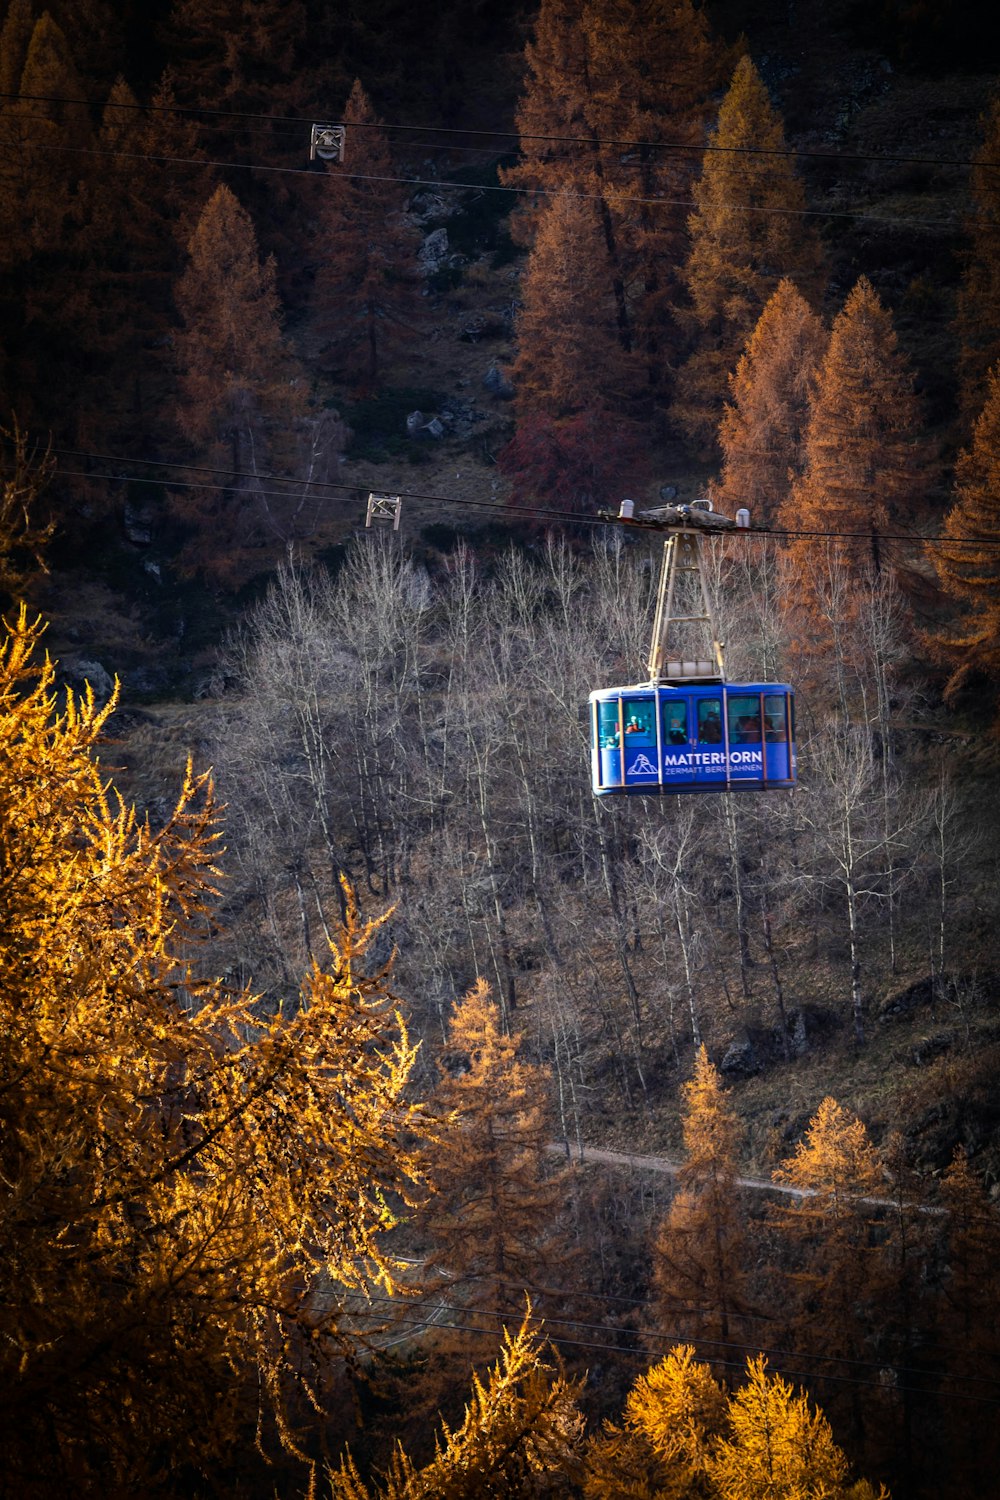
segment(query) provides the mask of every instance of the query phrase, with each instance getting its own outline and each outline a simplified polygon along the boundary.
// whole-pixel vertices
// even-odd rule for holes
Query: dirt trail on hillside
[[[570,1148],[563,1142],[552,1142],[548,1148],[550,1153],[569,1157],[576,1160],[652,1172],[676,1177],[681,1165],[667,1158],[614,1151],[587,1145]],[[764,1192],[800,1200],[820,1196],[818,1190],[796,1187],[761,1178],[740,1176],[736,1178],[737,1185],[751,1191]],[[898,1210],[901,1206],[896,1199],[877,1197],[862,1197],[855,1201],[868,1206]],[[947,1212],[938,1206],[905,1204],[901,1207],[915,1208],[921,1213],[937,1215]]]

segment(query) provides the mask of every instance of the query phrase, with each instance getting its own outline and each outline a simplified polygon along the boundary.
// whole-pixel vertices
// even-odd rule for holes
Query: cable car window
[[[600,748],[616,748],[619,743],[619,700],[600,702],[598,706],[598,732]]]
[[[787,700],[783,696],[775,695],[765,695],[764,700],[764,719],[765,739],[769,742],[783,742],[787,739],[785,705]]]
[[[706,744],[718,744],[722,742],[722,728],[720,700],[716,698],[700,699],[698,706],[698,735],[699,743]]]
[[[633,747],[654,747],[656,742],[654,712],[654,704],[650,699],[642,700],[626,699],[623,704],[624,730],[627,744]]]
[[[728,696],[729,732],[730,744],[760,744],[761,738],[760,697],[755,695],[732,695]]]
[[[674,702],[667,700],[663,706],[663,738],[665,744],[686,744],[688,739],[687,722],[687,705],[683,700]]]

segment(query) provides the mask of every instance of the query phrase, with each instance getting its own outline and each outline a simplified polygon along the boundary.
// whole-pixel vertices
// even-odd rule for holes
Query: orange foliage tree
[[[57,702],[52,663],[36,660],[40,629],[22,615],[0,647],[0,1344],[0,1442],[8,1487],[31,1500],[70,1487],[80,1493],[148,1494],[167,1472],[197,1480],[225,1460],[240,1426],[258,1421],[261,1436],[297,1442],[287,1418],[292,1392],[306,1388],[317,1401],[330,1355],[351,1346],[341,1313],[349,1290],[393,1289],[396,1270],[384,1238],[418,1178],[419,1111],[403,1096],[413,1056],[385,971],[373,970],[364,956],[377,924],[361,922],[352,899],[323,968],[315,965],[277,1013],[201,974],[193,964],[209,919],[219,848],[210,782],[187,771],[175,810],[157,832],[114,797],[96,752],[116,702],[98,708],[91,693]]]
[[[794,1344],[812,1353],[841,1358],[854,1358],[869,1328],[876,1325],[886,1289],[885,1236],[874,1227],[884,1218],[886,1184],[880,1159],[862,1121],[830,1096],[822,1101],[793,1155],[781,1164],[774,1177],[802,1195],[772,1209],[783,1239],[787,1281],[782,1300]],[[829,1399],[848,1409],[857,1433],[865,1424],[857,1392],[833,1387]],[[869,1403],[869,1418],[876,1424],[880,1416],[876,1403]]]
[[[229,480],[178,496],[175,508],[199,529],[188,555],[190,566],[231,579],[262,567],[260,547],[283,547],[289,538],[295,496],[275,497],[270,471],[292,463],[306,420],[306,387],[284,339],[273,259],[260,260],[252,220],[227,187],[219,186],[205,207],[189,240],[189,262],[174,291],[183,324],[174,341],[178,387],[176,424],[202,461],[215,465]],[[205,547],[205,534],[209,529],[221,538],[222,545]]]
[[[856,614],[860,598],[850,583],[868,566],[877,576],[883,565],[878,533],[891,523],[912,524],[929,479],[928,453],[918,431],[919,411],[910,368],[898,344],[890,315],[865,277],[860,278],[833,325],[830,341],[817,375],[804,442],[804,471],[779,512],[778,523],[792,532],[816,533],[789,540],[786,550],[789,577],[794,581],[788,592],[789,610],[803,621],[801,643],[822,644],[828,631],[822,620],[835,609],[846,622]],[[831,602],[829,595],[840,590],[844,598]]]
[[[369,1487],[362,1480],[350,1454],[328,1475],[330,1500],[479,1500],[566,1495],[580,1472],[583,1424],[578,1404],[581,1382],[569,1382],[557,1367],[546,1362],[539,1339],[532,1331],[527,1316],[515,1336],[505,1330],[501,1352],[485,1383],[475,1373],[463,1420],[453,1431],[445,1422],[436,1440],[434,1459],[418,1468],[401,1447],[396,1450],[383,1483]]]
[[[738,1120],[703,1044],[696,1054],[694,1075],[682,1088],[685,1161],[678,1174],[675,1195],[655,1241],[654,1276],[661,1325],[675,1331],[683,1321],[706,1337],[731,1337],[731,1316],[745,1307],[745,1229],[738,1200],[737,1171]]]
[[[946,1273],[937,1307],[937,1348],[934,1353],[952,1387],[944,1386],[947,1396],[975,1389],[966,1383],[1000,1380],[1000,1347],[995,1310],[1000,1299],[1000,1214],[994,1197],[973,1170],[965,1150],[959,1149],[941,1180],[946,1246]],[[988,1493],[1000,1461],[1000,1431],[995,1423],[983,1423],[977,1404],[961,1399],[949,1401],[947,1410],[955,1494]]]
[[[597,209],[601,246],[595,269],[614,303],[616,333],[622,350],[635,357],[637,386],[656,392],[668,381],[673,336],[671,312],[678,290],[676,268],[682,257],[685,231],[682,199],[688,171],[686,153],[659,147],[697,144],[710,109],[709,99],[721,76],[722,51],[710,36],[704,11],[687,0],[589,0],[582,6],[562,0],[543,0],[526,53],[527,85],[515,119],[521,138],[521,160],[502,174],[505,182],[530,192],[513,214],[512,233],[524,245],[533,241],[546,197],[567,188],[589,196]],[[626,155],[619,144],[625,140],[644,143]]]
[[[404,187],[396,180],[387,137],[360,82],[356,80],[344,109],[347,137],[344,162],[330,162],[321,183],[314,246],[317,262],[314,298],[317,326],[326,340],[326,357],[340,378],[356,381],[368,391],[376,386],[388,354],[411,335],[419,305],[416,258],[419,236],[403,217]]]
[[[628,1395],[621,1423],[606,1422],[600,1435],[589,1444],[584,1492],[588,1500],[611,1500],[648,1495],[710,1495],[708,1474],[711,1448],[724,1431],[727,1405],[724,1390],[712,1376],[708,1366],[697,1362],[692,1346],[679,1345],[637,1379]]]
[[[558,420],[604,402],[620,409],[625,402],[627,385],[626,363],[616,334],[614,306],[610,286],[600,273],[600,227],[593,202],[566,188],[547,202],[540,216],[534,243],[521,279],[520,305],[516,319],[518,353],[513,368],[516,410],[519,420],[538,414]]]
[[[609,1424],[588,1450],[584,1493],[588,1500],[644,1500],[648,1497],[697,1497],[701,1500],[888,1500],[884,1490],[877,1494],[866,1481],[850,1482],[847,1458],[834,1441],[829,1421],[781,1376],[768,1374],[766,1357],[748,1358],[745,1383],[731,1395],[712,1378],[707,1366],[697,1363],[691,1346],[678,1346],[636,1382],[628,1397],[622,1426]]]
[[[934,644],[955,666],[946,691],[952,697],[973,672],[983,672],[994,682],[1000,673],[1000,459],[1000,363],[990,372],[987,401],[976,423],[970,448],[960,456],[957,470],[956,499],[944,522],[945,543],[928,550],[937,570],[939,581],[950,603],[957,608],[957,618],[940,627],[934,637]]]
[[[33,256],[50,254],[66,247],[79,170],[71,157],[59,148],[70,141],[78,151],[90,143],[91,131],[88,111],[78,102],[85,96],[66,35],[47,10],[34,23],[25,48],[25,11],[12,12],[0,40],[3,50],[3,70],[11,83],[23,53],[20,75],[12,90],[19,97],[4,101],[0,122],[3,132],[0,175],[0,263],[16,264]]]
[[[51,314],[74,334],[85,371],[85,399],[72,405],[81,447],[112,444],[133,437],[145,442],[168,431],[169,352],[176,323],[171,289],[184,268],[185,248],[199,215],[195,206],[212,192],[211,168],[185,175],[181,186],[174,165],[157,159],[177,155],[194,161],[202,154],[194,121],[173,112],[174,97],[168,84],[157,89],[150,111],[141,110],[130,87],[119,78],[109,93],[96,138],[98,155],[87,159],[87,175],[81,187],[80,225],[70,289],[58,286],[59,303]]]
[[[789,278],[783,278],[766,304],[733,374],[729,377],[730,399],[725,407],[717,436],[723,459],[720,478],[711,486],[716,507],[732,515],[742,506],[750,508],[754,522],[771,523],[802,471],[804,435],[816,373],[828,339],[821,322]]]
[[[1000,98],[996,98],[983,119],[983,141],[975,156],[970,182],[973,207],[967,227],[969,242],[957,304],[957,329],[960,341],[959,362],[960,397],[963,409],[970,423],[983,404],[988,373],[1000,357]]]
[[[43,554],[55,528],[52,520],[40,521],[36,517],[38,494],[51,474],[53,466],[50,457],[33,452],[24,433],[16,427],[9,433],[0,428],[0,438],[10,443],[13,450],[8,462],[9,468],[0,481],[0,596],[23,597],[38,574],[47,572]]]
[[[805,192],[787,156],[783,125],[749,56],[738,63],[705,156],[702,175],[694,188],[695,211],[689,219],[691,246],[684,274],[691,309],[684,315],[696,346],[679,379],[672,416],[702,447],[712,442],[724,399],[727,377],[781,277],[791,277],[805,292],[817,287],[821,255],[818,238],[805,215]]]
[[[465,1310],[460,1322],[497,1329],[523,1305],[526,1291],[544,1304],[544,1289],[556,1283],[568,1258],[563,1224],[567,1186],[565,1174],[551,1169],[547,1148],[552,1137],[547,1070],[520,1057],[521,1035],[504,1033],[499,1009],[483,979],[477,982],[455,1009],[449,1024],[440,1084],[433,1098],[434,1111],[446,1122],[427,1169],[434,1190],[422,1219],[431,1247],[427,1265],[443,1270]]]

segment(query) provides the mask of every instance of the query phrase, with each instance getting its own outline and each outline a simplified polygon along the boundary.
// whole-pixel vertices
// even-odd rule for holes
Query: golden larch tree
[[[549,1362],[528,1316],[514,1335],[505,1329],[501,1351],[485,1382],[475,1373],[462,1422],[453,1430],[443,1421],[432,1461],[422,1467],[415,1464],[401,1446],[396,1450],[383,1484],[366,1486],[349,1454],[329,1476],[331,1500],[512,1500],[569,1494],[581,1468],[584,1423],[578,1404],[582,1382],[567,1381],[557,1364]]]
[[[821,321],[789,278],[783,278],[769,299],[729,381],[730,393],[719,427],[718,440],[722,455],[722,471],[711,492],[717,508],[732,516],[740,507],[749,507],[754,523],[771,524],[802,471],[804,437],[816,375],[828,340]]]
[[[832,327],[830,341],[817,375],[804,441],[804,471],[779,511],[778,522],[792,534],[784,550],[790,587],[786,592],[789,613],[801,650],[822,651],[836,630],[850,624],[865,601],[866,574],[878,575],[885,564],[878,536],[891,524],[912,524],[925,498],[930,479],[929,453],[919,431],[920,410],[909,365],[899,346],[889,313],[866,278],[859,279]]]
[[[189,262],[175,289],[175,299],[183,324],[176,337],[177,372],[180,389],[179,420],[183,430],[200,443],[227,443],[235,472],[253,466],[253,421],[275,401],[274,388],[289,368],[289,357],[281,329],[281,312],[272,259],[261,260],[252,220],[228,188],[219,185],[206,205],[188,243]]]
[[[629,1393],[621,1423],[605,1422],[602,1431],[589,1445],[584,1493],[588,1500],[647,1500],[647,1496],[667,1500],[709,1495],[708,1466],[713,1446],[725,1429],[727,1405],[725,1392],[712,1376],[708,1366],[697,1362],[693,1347],[681,1344],[637,1379]]]
[[[512,215],[512,234],[522,245],[533,244],[547,197],[569,188],[588,197],[594,203],[601,234],[594,270],[614,303],[616,335],[622,351],[636,358],[636,391],[656,392],[666,383],[677,339],[671,313],[678,291],[677,268],[683,254],[686,154],[659,147],[697,144],[709,115],[711,96],[721,77],[723,50],[711,39],[705,11],[686,0],[590,0],[582,5],[566,0],[543,0],[526,53],[526,85],[516,116],[521,160],[501,174],[504,182],[527,191]],[[642,142],[634,154],[622,155],[622,141]]]
[[[19,91],[22,74],[35,21],[32,0],[10,0],[0,34],[0,120]]]
[[[515,406],[519,419],[540,415],[560,420],[602,403],[620,409],[627,397],[625,359],[616,335],[614,305],[607,282],[600,275],[600,229],[594,203],[568,188],[547,202],[539,220],[537,234],[521,280],[520,307],[516,315],[517,357],[513,368]]]
[[[1,1437],[6,1485],[26,1500],[45,1499],[65,1486],[91,1494],[149,1494],[168,1471],[199,1489],[201,1477],[227,1462],[238,1433],[257,1422],[262,1441],[297,1446],[288,1415],[296,1391],[320,1403],[329,1359],[354,1347],[342,1314],[350,1292],[393,1291],[396,1267],[385,1240],[397,1206],[412,1202],[421,1125],[404,1093],[413,1056],[387,976],[364,956],[378,923],[363,922],[350,895],[346,922],[333,932],[327,964],[310,968],[300,991],[274,1009],[211,978],[211,958],[193,967],[210,920],[220,847],[210,782],[187,772],[174,812],[157,831],[115,797],[97,753],[117,698],[99,707],[92,693],[57,699],[52,663],[38,655],[41,628],[22,613],[0,647],[0,1325]]]
[[[404,217],[405,185],[396,180],[388,139],[360,82],[355,81],[342,116],[348,130],[344,162],[330,162],[318,186],[317,229],[314,244],[317,266],[314,294],[317,327],[325,340],[325,358],[336,375],[370,393],[376,387],[388,358],[400,343],[412,337],[419,304],[416,254],[420,237]]]
[[[941,1193],[946,1241],[945,1271],[940,1295],[937,1300],[936,1357],[946,1377],[945,1398],[976,1389],[968,1382],[994,1382],[1000,1379],[1000,1333],[996,1312],[1000,1301],[1000,1213],[992,1195],[972,1168],[966,1150],[959,1148],[941,1179]],[[1000,1455],[1000,1430],[995,1423],[984,1423],[977,1404],[963,1399],[949,1399],[947,1409],[952,1461],[956,1470],[954,1494],[987,1494],[995,1481]]]
[[[268,482],[271,472],[289,465],[299,427],[305,421],[306,386],[283,336],[274,261],[261,258],[251,218],[228,188],[220,185],[207,202],[188,243],[188,265],[177,282],[174,296],[183,323],[174,340],[178,395],[175,417],[180,432],[197,451],[199,463],[208,461],[229,474],[229,483],[182,493],[174,501],[178,512],[198,529],[186,555],[189,566],[234,579],[262,568],[261,547],[283,550],[288,538],[284,516]],[[205,546],[208,534],[225,537],[224,546]]]
[[[762,1355],[747,1361],[747,1380],[730,1399],[727,1413],[729,1434],[716,1445],[707,1468],[719,1500],[830,1500],[847,1494],[848,1464],[843,1451],[836,1445],[828,1419],[778,1375],[767,1375],[767,1359]],[[866,1484],[862,1491],[854,1490],[858,1500],[863,1492],[874,1497]]]
[[[479,980],[453,1010],[441,1064],[442,1079],[432,1099],[435,1111],[446,1123],[427,1170],[434,1189],[422,1219],[431,1246],[427,1265],[444,1271],[464,1309],[460,1322],[497,1330],[523,1306],[526,1291],[544,1308],[546,1289],[558,1284],[567,1261],[567,1174],[552,1167],[547,1147],[552,1137],[548,1070],[522,1058],[522,1035],[504,1033],[499,1009],[485,981]]]
[[[805,193],[788,155],[782,122],[751,59],[745,55],[738,63],[706,152],[702,174],[693,191],[695,210],[689,220],[691,244],[684,275],[690,305],[684,317],[695,347],[679,378],[672,418],[704,448],[712,444],[725,397],[728,377],[765,306],[782,278],[791,278],[806,295],[817,290],[821,260],[819,240],[805,215]]]
[[[51,458],[32,449],[25,434],[16,425],[10,433],[0,427],[0,438],[11,446],[7,470],[0,480],[0,599],[5,602],[26,596],[40,575],[46,572],[45,551],[55,529],[51,518],[41,520],[38,514],[39,494],[52,473],[53,465]]]
[[[71,213],[74,207],[80,171],[79,163],[59,148],[71,139],[78,152],[90,145],[91,128],[82,85],[66,35],[47,10],[34,22],[17,86],[17,98],[5,101],[2,118],[5,148],[0,153],[0,263],[15,264],[34,256],[56,253],[71,245]],[[23,13],[18,13],[7,39],[8,69],[12,72],[23,46]]]
[[[973,204],[967,225],[969,244],[957,300],[956,321],[960,344],[958,367],[961,406],[970,425],[987,395],[987,374],[1000,358],[1000,97],[994,99],[982,122],[983,138],[975,157],[969,184]]]
[[[801,1194],[774,1206],[771,1213],[781,1235],[784,1272],[777,1291],[794,1347],[835,1358],[855,1358],[870,1328],[875,1325],[890,1269],[876,1227],[885,1219],[886,1187],[882,1164],[862,1121],[830,1096],[822,1101],[794,1153],[777,1168],[774,1179]],[[833,1408],[852,1421],[857,1434],[863,1430],[865,1418],[857,1388],[833,1387],[827,1399]],[[879,1419],[872,1403],[868,1415]]]
[[[627,1400],[622,1426],[609,1423],[589,1448],[584,1493],[588,1500],[889,1500],[883,1489],[877,1494],[865,1480],[851,1484],[846,1457],[834,1441],[830,1425],[822,1413],[778,1375],[769,1375],[764,1355],[748,1358],[744,1383],[732,1395],[714,1381],[707,1366],[696,1362],[691,1346],[678,1346],[636,1382]]]
[[[933,637],[934,646],[954,667],[945,696],[954,696],[969,677],[978,671],[995,681],[1000,673],[1000,363],[989,373],[987,401],[974,427],[971,447],[960,455],[956,475],[955,501],[944,522],[944,543],[927,549],[947,600],[955,610],[955,617],[938,628]]]
[[[671,1333],[730,1339],[732,1315],[746,1308],[745,1276],[746,1236],[737,1183],[740,1124],[703,1044],[696,1054],[693,1078],[682,1087],[685,1160],[678,1172],[673,1200],[656,1237],[653,1268],[659,1326]]]

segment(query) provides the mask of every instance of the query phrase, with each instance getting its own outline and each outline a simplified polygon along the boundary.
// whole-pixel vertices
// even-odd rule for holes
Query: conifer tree
[[[679,1171],[673,1201],[657,1236],[654,1254],[654,1274],[660,1324],[667,1329],[729,1339],[732,1333],[731,1314],[745,1306],[744,1278],[745,1231],[738,1201],[737,1174],[738,1121],[703,1044],[696,1054],[694,1076],[682,1088],[685,1160]]]
[[[202,530],[189,552],[193,566],[234,578],[244,569],[260,570],[260,546],[283,547],[287,537],[287,517],[273,502],[263,477],[286,462],[305,414],[305,385],[283,338],[273,259],[260,260],[252,220],[227,187],[219,186],[207,204],[189,240],[189,263],[175,287],[175,300],[184,325],[174,340],[179,392],[176,419],[181,432],[196,449],[199,459],[227,468],[232,477],[229,485],[190,493],[176,502],[178,511]],[[224,529],[225,549],[204,548],[205,527]]]
[[[866,1481],[850,1484],[846,1457],[833,1440],[831,1427],[825,1416],[778,1375],[769,1375],[764,1355],[748,1358],[745,1382],[730,1396],[712,1378],[706,1365],[695,1363],[693,1348],[680,1345],[636,1382],[627,1400],[622,1426],[606,1423],[603,1434],[588,1449],[584,1493],[588,1500],[755,1500],[889,1500],[883,1489],[877,1494]]]
[[[276,163],[287,162],[289,153],[300,150],[300,143],[265,118],[239,120],[239,113],[261,116],[287,115],[303,108],[306,102],[308,69],[302,66],[303,43],[310,33],[304,0],[174,0],[168,28],[171,51],[178,60],[176,79],[184,104],[198,104],[228,111],[238,117],[224,122],[234,149],[250,146],[253,159]]]
[[[867,566],[877,576],[884,563],[878,535],[889,524],[911,524],[928,483],[928,454],[918,435],[919,410],[907,361],[899,349],[890,315],[865,277],[860,278],[833,325],[830,341],[817,376],[804,443],[805,470],[779,512],[778,523],[792,531],[815,534],[789,540],[785,555],[792,586],[788,594],[790,612],[802,619],[801,649],[821,649],[829,636],[830,592],[842,591],[840,625],[850,621],[864,596],[851,585]]]
[[[967,228],[970,242],[957,302],[957,329],[960,341],[958,369],[960,402],[970,426],[987,395],[988,373],[1000,358],[1000,97],[996,97],[983,120],[983,141],[975,156],[970,181],[972,208]]]
[[[807,294],[816,288],[821,256],[818,239],[805,216],[804,190],[787,156],[783,126],[751,59],[745,55],[738,63],[706,153],[702,175],[694,189],[695,210],[689,221],[691,247],[684,274],[691,310],[685,315],[695,347],[681,374],[672,414],[681,427],[704,447],[712,443],[725,396],[726,380],[765,306],[781,279],[788,276]]]
[[[687,0],[589,0],[582,7],[567,0],[543,0],[526,53],[527,85],[515,119],[521,138],[521,160],[501,175],[504,182],[529,191],[513,213],[512,234],[521,244],[532,244],[547,197],[566,188],[587,196],[595,204],[603,247],[594,269],[614,301],[616,332],[622,352],[634,357],[636,389],[658,391],[667,379],[672,327],[670,313],[678,291],[676,271],[684,238],[683,210],[678,207],[686,169],[683,154],[656,149],[658,142],[695,145],[709,112],[709,98],[720,77],[721,49],[711,40],[704,11]],[[615,143],[627,140],[647,143],[627,159]]]
[[[365,1486],[349,1454],[330,1476],[330,1500],[522,1500],[567,1494],[580,1469],[583,1421],[578,1406],[581,1382],[568,1382],[558,1368],[544,1362],[542,1347],[526,1316],[516,1336],[504,1329],[503,1348],[485,1383],[475,1373],[462,1424],[452,1430],[445,1421],[436,1440],[434,1459],[419,1468],[401,1447],[395,1452],[383,1485]]]
[[[1000,1334],[995,1313],[1000,1295],[1000,1215],[995,1202],[971,1167],[966,1150],[959,1148],[942,1179],[942,1201],[947,1213],[945,1273],[938,1302],[937,1357],[946,1375],[945,1397],[968,1389],[968,1381],[986,1382],[1000,1380]],[[953,1457],[955,1493],[971,1494],[988,1492],[1000,1459],[1000,1434],[995,1423],[982,1424],[981,1413],[968,1401],[949,1399],[949,1449]]]
[[[828,1419],[778,1375],[768,1376],[765,1356],[748,1360],[748,1380],[730,1399],[727,1413],[729,1434],[718,1443],[708,1463],[708,1473],[721,1500],[821,1500],[844,1493],[848,1471],[847,1458],[834,1442]]]
[[[875,1194],[882,1180],[879,1159],[862,1122],[833,1098],[827,1097],[822,1101],[794,1155],[783,1163],[776,1175],[777,1179],[809,1194],[794,1211],[796,1215],[820,1213],[834,1221],[844,1219],[851,1221],[861,1198]]]
[[[394,173],[387,138],[360,82],[356,80],[344,110],[348,139],[345,162],[330,162],[320,186],[315,247],[318,264],[314,294],[318,328],[326,339],[327,359],[339,378],[355,382],[370,393],[378,384],[385,362],[397,346],[411,336],[419,305],[416,270],[417,234],[403,218],[403,195]]]
[[[456,1007],[449,1024],[440,1084],[433,1098],[439,1117],[449,1120],[428,1169],[434,1190],[422,1220],[432,1246],[427,1265],[444,1270],[467,1310],[461,1322],[496,1328],[522,1305],[526,1291],[544,1305],[544,1289],[556,1283],[569,1256],[562,1221],[567,1191],[566,1174],[551,1171],[547,1149],[551,1134],[547,1070],[520,1057],[521,1034],[504,1034],[498,1005],[491,999],[487,983],[480,979]]]
[[[616,336],[614,307],[609,286],[600,276],[600,231],[593,203],[567,188],[544,205],[531,253],[521,280],[521,304],[516,317],[518,352],[513,371],[516,410],[520,421],[537,414],[556,419],[574,415],[601,402],[612,408],[623,405],[626,393],[625,360]]]
[[[18,94],[28,48],[35,22],[32,0],[10,0],[0,34],[0,117],[11,108],[12,97]]]
[[[647,1496],[681,1497],[709,1495],[708,1469],[713,1446],[724,1430],[727,1408],[726,1395],[705,1364],[696,1363],[692,1346],[679,1345],[637,1380],[628,1395],[621,1423],[606,1422],[599,1437],[593,1439],[588,1450],[584,1493],[589,1500],[641,1500]]]
[[[384,1238],[394,1221],[388,1202],[412,1203],[422,1125],[403,1095],[413,1056],[386,976],[364,957],[379,924],[362,922],[351,896],[343,929],[333,928],[327,966],[312,965],[298,996],[265,1011],[253,995],[201,977],[194,964],[217,883],[218,840],[210,781],[187,772],[174,813],[157,832],[114,796],[96,753],[117,698],[100,708],[91,692],[57,701],[52,662],[37,660],[41,629],[22,613],[0,649],[0,1035],[0,1437],[6,1486],[26,1500],[46,1500],[62,1486],[93,1494],[152,1494],[166,1474],[197,1490],[210,1469],[226,1462],[238,1425],[257,1416],[262,1438],[296,1446],[288,1415],[294,1392],[319,1400],[329,1357],[352,1347],[341,1307],[349,1290],[394,1289],[397,1272]]]
[[[0,223],[6,242],[1,253],[8,262],[57,251],[67,245],[68,219],[74,207],[80,160],[59,150],[70,139],[78,151],[90,142],[90,124],[86,108],[78,102],[84,93],[65,34],[46,10],[32,27],[15,100],[8,100],[3,113],[4,149],[0,156]],[[24,33],[16,17],[12,21],[12,35],[8,43],[11,69],[16,63]]]
[[[944,522],[945,543],[928,550],[948,601],[956,609],[957,617],[938,628],[933,637],[936,648],[955,665],[945,693],[953,697],[972,673],[980,672],[995,681],[1000,673],[1000,515],[1000,363],[989,373],[987,401],[974,427],[971,447],[960,456],[956,477],[956,499]]]
[[[827,340],[822,324],[790,279],[784,277],[766,304],[733,374],[729,377],[730,399],[724,410],[717,437],[722,454],[722,473],[711,489],[718,509],[733,516],[740,507],[749,507],[754,522],[772,523],[788,496],[790,487],[802,473],[804,436],[816,374]]]
[[[182,187],[172,165],[157,159],[168,155],[197,159],[199,152],[195,122],[173,113],[170,86],[160,86],[150,112],[142,111],[131,88],[120,77],[111,88],[96,137],[96,150],[80,192],[80,229],[75,241],[72,276],[58,279],[58,300],[47,315],[60,326],[70,347],[65,354],[78,374],[78,396],[72,407],[78,430],[87,432],[91,444],[114,445],[137,431],[145,441],[169,430],[169,418],[159,419],[168,380],[168,352],[176,322],[171,288],[184,268],[185,247],[198,217],[192,203],[211,192],[211,169],[185,177]]]
[[[883,1287],[884,1259],[872,1228],[883,1212],[871,1199],[885,1191],[880,1160],[861,1120],[830,1097],[822,1101],[795,1151],[775,1172],[776,1180],[797,1190],[804,1196],[772,1209],[784,1241],[788,1291],[783,1298],[791,1336],[798,1347],[820,1354],[845,1358],[856,1357],[874,1321]],[[828,1399],[834,1410],[846,1406],[858,1432],[864,1424],[858,1391],[833,1388]]]
[[[675,313],[681,290],[678,271],[686,246],[684,201],[688,196],[692,156],[676,147],[700,145],[713,106],[712,99],[728,68],[725,50],[712,38],[705,9],[685,1],[667,4],[660,0],[598,0],[584,8],[581,24],[589,39],[591,111],[594,131],[602,141],[609,211],[618,241],[631,347],[637,366],[638,394],[661,398],[670,386],[680,347]],[[643,142],[633,155],[614,148],[615,139]]]
[[[53,466],[50,457],[31,452],[26,435],[15,426],[13,433],[0,429],[0,439],[12,446],[13,452],[8,459],[7,471],[0,480],[0,596],[12,601],[24,599],[38,574],[47,571],[43,555],[54,530],[52,520],[40,521],[37,516],[39,494],[50,476]]]

